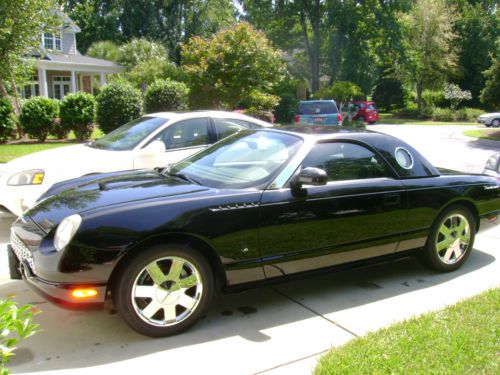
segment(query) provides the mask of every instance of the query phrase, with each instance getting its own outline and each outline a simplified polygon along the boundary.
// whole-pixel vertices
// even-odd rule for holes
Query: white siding
[[[71,55],[75,55],[77,53],[76,50],[76,42],[75,33],[73,32],[63,31],[62,34],[62,52],[65,54]]]

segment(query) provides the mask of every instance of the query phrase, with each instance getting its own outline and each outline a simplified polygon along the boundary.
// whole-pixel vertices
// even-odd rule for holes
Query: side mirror
[[[301,170],[297,176],[293,179],[292,184],[295,188],[302,188],[302,185],[308,185],[317,186],[326,185],[328,181],[328,175],[324,170],[317,168],[312,167],[308,167]]]
[[[155,156],[161,154],[163,154],[166,150],[165,144],[161,141],[157,140],[152,142],[151,143],[141,150],[141,154],[145,156]]]

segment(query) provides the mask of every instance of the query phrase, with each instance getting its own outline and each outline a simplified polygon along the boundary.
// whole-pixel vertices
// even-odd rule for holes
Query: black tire
[[[419,255],[419,259],[427,266],[439,272],[450,272],[455,270],[462,266],[469,257],[473,247],[476,231],[476,222],[470,210],[461,205],[455,205],[447,208],[442,211],[435,220],[433,224],[425,246]],[[466,243],[462,239],[468,236]],[[442,233],[450,231],[448,235]],[[460,226],[465,223],[464,229]],[[439,249],[439,244],[442,244],[441,249]]]
[[[500,119],[494,119],[493,121],[492,119],[491,126],[496,128],[500,127]]]
[[[364,116],[360,116],[356,119],[359,121],[366,122],[366,120]]]
[[[136,256],[122,269],[112,289],[112,294],[115,306],[119,314],[131,328],[144,335],[154,337],[161,337],[174,335],[186,330],[199,320],[211,299],[214,291],[214,278],[212,270],[206,259],[198,252],[182,245],[171,244],[155,246],[141,252]],[[180,301],[188,298],[189,304],[193,303],[194,307],[185,307]],[[147,291],[148,296],[137,296],[139,290]],[[174,261],[181,266],[174,271]],[[174,313],[173,318],[168,321],[167,315]],[[175,273],[179,273],[178,279],[172,277]],[[180,286],[184,281],[186,288]],[[194,279],[197,283],[190,286]],[[153,315],[147,317],[152,311]],[[146,271],[146,266],[151,269]],[[154,272],[158,270],[162,273]]]

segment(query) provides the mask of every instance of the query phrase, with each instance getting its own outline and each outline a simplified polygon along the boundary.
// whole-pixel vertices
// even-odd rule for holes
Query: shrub
[[[0,98],[0,143],[6,142],[12,135],[14,131],[15,119],[12,106],[9,100],[4,98]]]
[[[144,104],[146,113],[165,111],[176,111],[186,110],[188,107],[188,97],[189,91],[185,83],[173,81],[169,79],[163,80],[164,79],[159,79],[149,86],[145,93]]]
[[[68,132],[73,130],[78,141],[87,139],[91,136],[93,128],[93,122],[95,115],[95,98],[90,94],[82,92],[78,92],[65,96],[61,103],[60,110],[61,127]]]
[[[460,120],[468,121],[472,121],[476,120],[478,116],[483,114],[485,113],[483,110],[475,108],[467,108],[465,107],[458,110],[458,115],[457,119]]]
[[[55,119],[58,115],[59,107],[59,102],[56,100],[38,96],[39,97],[32,97],[23,102],[21,114],[19,118],[22,130],[32,138],[38,139],[39,141],[44,142],[49,134],[53,131]]]
[[[432,116],[432,120],[437,121],[451,121],[455,120],[454,111],[448,108],[436,108],[433,113]]]
[[[140,91],[134,88],[128,83],[121,81],[116,81],[103,87],[96,99],[97,106],[96,109],[96,120],[103,132],[108,133],[135,118],[139,117],[142,113],[142,99]]]
[[[296,100],[294,95],[288,94],[281,94],[280,97],[280,101],[278,105],[275,110],[276,121],[279,123],[289,123],[293,120],[292,116],[296,109],[297,104],[297,100]]]
[[[57,138],[58,139],[63,139],[67,138],[69,132],[66,128],[62,127],[61,123],[61,119],[59,117],[54,120],[54,125],[52,129],[51,134]]]
[[[445,99],[444,92],[441,90],[423,90],[422,94],[422,98],[425,104],[425,106],[434,107],[444,107],[448,105],[448,101]]]
[[[271,123],[275,122],[274,121],[274,116],[272,112],[273,111],[268,110],[260,109],[253,107],[252,107],[245,110],[244,113],[245,114],[252,117]]]
[[[28,305],[19,308],[15,303],[7,299],[8,300],[0,300],[0,374],[7,374],[8,372],[4,365],[9,361],[9,358],[14,354],[13,352],[20,341],[29,337],[37,333],[38,324],[31,323],[33,314],[32,310],[32,306]]]
[[[420,115],[416,104],[412,102],[410,102],[403,108],[393,111],[393,114],[398,117],[405,118],[416,118]]]

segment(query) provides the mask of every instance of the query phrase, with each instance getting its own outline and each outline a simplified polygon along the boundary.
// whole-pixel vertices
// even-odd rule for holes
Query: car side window
[[[384,164],[373,152],[366,148],[357,144],[340,142],[333,142],[329,143],[317,143],[302,162],[302,168],[313,167],[325,170],[328,176],[328,181],[335,181],[364,179],[386,177],[389,175]]]
[[[217,140],[221,140],[243,129],[249,126],[242,126],[240,120],[226,119],[221,119],[215,118],[213,119],[217,136]]]
[[[192,119],[180,121],[170,126],[161,133],[160,133],[156,139],[163,141],[167,150],[172,149],[205,145],[209,143],[208,136],[208,119],[204,118],[195,118],[197,119]]]

